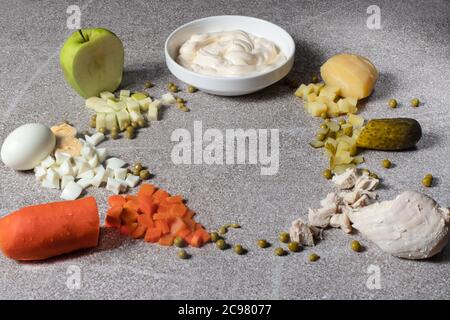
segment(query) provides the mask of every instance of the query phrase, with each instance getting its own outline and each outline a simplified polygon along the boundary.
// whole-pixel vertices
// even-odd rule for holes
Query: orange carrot
[[[6,216],[0,219],[0,248],[5,256],[17,260],[39,260],[67,253],[81,249],[94,247],[98,245],[99,229],[99,216],[96,202],[93,197],[87,197],[80,200],[56,202],[25,207]]]
[[[150,184],[142,184],[138,192],[137,197],[146,197],[150,196],[150,197],[155,193],[156,189],[154,185]]]
[[[141,224],[138,223],[136,228],[130,235],[133,239],[143,238],[146,232],[148,226]]]
[[[113,195],[108,198],[108,202],[111,207],[122,206],[124,205],[126,201],[124,197],[120,195]]]
[[[128,209],[124,207],[124,208],[120,216],[123,223],[136,222],[138,217],[138,215],[137,211],[134,210],[129,208]]]
[[[137,218],[138,223],[147,227],[147,228],[151,228],[154,227],[154,222],[152,219],[150,214],[145,213],[140,215]]]
[[[160,245],[171,246],[173,243],[175,236],[171,234],[166,234],[160,238],[158,242]]]
[[[158,228],[154,227],[152,228],[148,228],[145,235],[145,238],[144,238],[146,242],[158,242],[161,236],[161,230]]]
[[[169,233],[170,231],[169,225],[168,225],[167,221],[163,220],[155,220],[155,227],[159,228],[161,231],[161,232],[163,235]]]
[[[169,194],[164,190],[162,189],[158,189],[153,195],[153,199],[154,203],[158,204],[158,205],[165,199],[169,197]]]
[[[125,235],[130,235],[135,231],[138,226],[139,225],[135,222],[131,222],[121,226],[120,228],[120,232]]]
[[[121,219],[120,217],[123,209],[122,206],[114,206],[109,209],[108,209],[105,221],[105,224],[109,227],[120,227],[121,223]]]
[[[134,238],[139,238],[144,237],[145,241],[154,243],[158,242],[162,245],[172,245],[174,238],[178,236],[186,240],[190,245],[199,247],[210,241],[209,233],[199,224],[195,222],[194,217],[195,213],[186,206],[181,195],[170,196],[164,189],[158,189],[154,186],[150,184],[143,184],[137,194],[137,196],[129,195],[122,197],[112,196],[108,202],[116,205],[108,210],[107,216],[105,221],[106,225],[119,228],[121,232],[126,234]]]

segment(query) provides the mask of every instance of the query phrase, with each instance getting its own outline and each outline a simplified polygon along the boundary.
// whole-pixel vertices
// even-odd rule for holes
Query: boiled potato
[[[378,78],[378,72],[373,64],[367,59],[361,56],[353,54],[339,54],[332,57],[323,64],[320,71],[322,79],[324,80],[327,86],[333,86],[340,89],[339,95],[343,97],[348,97],[357,99],[361,99],[369,96],[371,93]]]

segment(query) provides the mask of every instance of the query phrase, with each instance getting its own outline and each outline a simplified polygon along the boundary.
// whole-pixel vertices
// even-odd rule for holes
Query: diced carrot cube
[[[177,203],[183,203],[183,197],[180,195],[175,195],[177,196],[173,196],[167,197],[168,198],[164,199],[164,203],[172,204]]]
[[[152,200],[150,196],[149,201],[147,201],[147,199],[141,197],[140,199],[139,197],[139,204],[140,212],[149,214],[150,215],[151,215],[156,212],[157,208],[157,206],[151,202]]]
[[[175,236],[170,234],[166,234],[160,238],[158,242],[160,245],[171,246],[173,243]]]
[[[138,215],[137,211],[125,207],[121,214],[121,219],[124,224],[126,224],[130,222],[136,222],[138,217]]]
[[[165,199],[169,197],[169,193],[162,189],[158,189],[153,195],[153,199],[154,203],[158,204],[159,205]]]
[[[185,216],[190,219],[193,219],[194,215],[195,217],[195,212],[189,209],[188,210]]]
[[[122,207],[120,206],[116,206],[109,209],[108,208],[107,214],[105,220],[105,225],[108,227],[120,227],[121,223],[121,218],[120,218],[122,211]]]
[[[184,217],[182,218],[185,223],[188,227],[188,228],[192,230],[192,231],[195,230],[196,222],[190,218]]]
[[[153,185],[151,184],[142,184],[137,194],[137,196],[138,198],[144,196],[151,196],[155,193],[156,189],[157,188]]]
[[[152,228],[147,228],[147,229],[144,240],[147,242],[151,242],[153,243],[158,242],[161,236],[161,230],[158,228],[154,227]]]
[[[136,229],[138,225],[137,223],[133,222],[120,226],[120,232],[123,234],[127,235],[131,235]]]
[[[164,220],[155,220],[155,227],[156,227],[160,229],[162,234],[164,235],[168,233],[170,233],[170,229],[168,223]]]
[[[135,198],[129,198],[126,202],[123,207],[125,209],[130,209],[134,211],[138,212],[138,211],[140,207],[140,203],[138,199],[134,197]]]
[[[199,231],[200,230],[196,230],[193,234],[193,235],[189,243],[194,247],[201,247],[203,244],[202,237]]]
[[[171,223],[170,228],[170,233],[174,235],[178,235],[179,232],[184,229],[188,229],[188,227],[181,218],[178,217]]]
[[[186,240],[186,237],[193,232],[187,228],[185,229],[183,229],[179,231],[176,235],[177,236],[178,236]]]
[[[147,226],[142,224],[139,224],[138,222],[136,229],[130,234],[132,238],[136,239],[141,238],[143,238],[147,230]]]
[[[113,195],[108,198],[108,202],[111,207],[115,207],[118,206],[122,207],[125,203],[126,201],[124,197],[120,195]]]
[[[154,227],[154,223],[152,219],[150,214],[144,213],[145,214],[138,215],[137,219],[138,223],[144,225],[148,228],[150,228]]]

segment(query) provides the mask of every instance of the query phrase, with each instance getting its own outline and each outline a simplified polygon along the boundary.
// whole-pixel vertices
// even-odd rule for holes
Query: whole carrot
[[[99,216],[96,201],[92,196],[87,198],[71,201],[56,202],[37,205],[22,208],[0,219],[0,248],[5,256],[17,260],[40,260],[85,248],[97,247],[99,235]]]

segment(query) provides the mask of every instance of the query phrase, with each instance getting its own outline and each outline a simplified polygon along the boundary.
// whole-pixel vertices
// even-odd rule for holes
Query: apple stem
[[[78,29],[79,32],[81,36],[85,43],[87,41],[82,32],[81,29]]]

